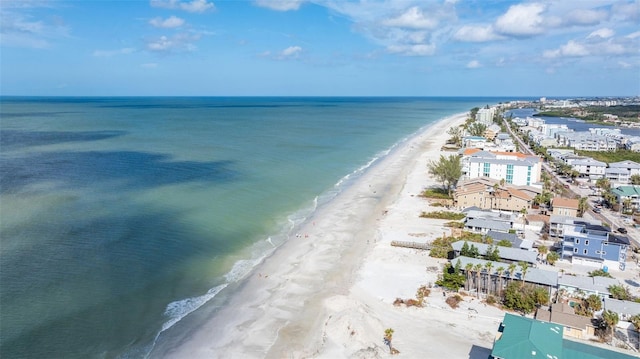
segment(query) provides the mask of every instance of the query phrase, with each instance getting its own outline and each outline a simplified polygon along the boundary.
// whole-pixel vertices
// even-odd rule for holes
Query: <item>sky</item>
[[[461,0],[420,1],[402,0],[254,0],[234,1],[207,0],[93,1],[0,0],[0,95],[55,96],[502,96],[517,97],[636,96],[640,95],[640,0],[583,0],[539,1]]]

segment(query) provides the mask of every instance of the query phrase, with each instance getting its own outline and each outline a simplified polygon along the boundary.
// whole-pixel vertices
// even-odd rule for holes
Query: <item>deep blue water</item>
[[[241,280],[262,257],[276,246],[321,203],[326,202],[356,179],[367,164],[420,128],[446,116],[505,100],[490,98],[8,98],[0,98],[0,358],[63,358],[144,357],[155,337],[187,315],[198,315],[198,308],[216,296],[225,295],[225,285]]]
[[[560,117],[538,116],[537,118],[544,119],[547,124],[566,124],[569,129],[573,129],[575,131],[589,131],[589,128],[619,128],[623,135],[640,136],[640,129],[636,128],[606,126],[588,123],[578,119],[569,117]],[[536,113],[536,109],[526,108],[524,109],[517,109],[509,111],[515,117],[522,117],[520,118],[532,117]]]

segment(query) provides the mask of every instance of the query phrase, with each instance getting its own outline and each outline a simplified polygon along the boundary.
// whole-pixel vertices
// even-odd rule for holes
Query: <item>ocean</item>
[[[233,294],[233,289],[266,255],[277,249],[316,208],[353,183],[369,166],[418,130],[452,114],[509,99],[501,98],[294,98],[131,97],[125,98],[1,97],[0,108],[0,358],[145,358],[162,333],[187,316],[197,316],[213,310]]]

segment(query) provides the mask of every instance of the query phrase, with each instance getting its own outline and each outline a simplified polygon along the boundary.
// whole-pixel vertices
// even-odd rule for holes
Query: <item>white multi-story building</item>
[[[496,113],[497,108],[495,107],[492,107],[488,108],[483,108],[478,111],[475,120],[486,125],[490,125],[493,123],[493,119]]]
[[[527,155],[517,152],[496,152],[482,151],[475,149],[469,149],[463,152],[462,162],[463,172],[463,177],[466,179],[482,177],[486,177],[497,180],[504,179],[506,183],[517,185],[531,185],[540,181],[541,164],[541,160],[538,156]]]
[[[601,178],[605,176],[605,171],[607,167],[607,164],[603,162],[597,161],[591,158],[585,158],[572,161],[571,165],[573,169],[579,172],[581,177],[586,177],[592,179],[597,179]]]
[[[609,179],[612,183],[621,185],[630,184],[630,180],[631,176],[636,175],[640,175],[640,164],[633,161],[626,160],[626,161],[617,162],[609,164],[609,168],[606,168],[605,173],[605,177]]]

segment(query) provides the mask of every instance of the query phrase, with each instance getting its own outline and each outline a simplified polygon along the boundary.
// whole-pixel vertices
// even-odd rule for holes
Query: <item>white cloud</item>
[[[473,69],[481,67],[481,66],[480,62],[476,60],[473,60],[468,63],[467,62],[466,68]]]
[[[587,37],[587,39],[592,38],[596,38],[598,37],[604,39],[609,38],[615,35],[614,31],[608,28],[604,28],[593,31]]]
[[[626,35],[625,37],[629,39],[635,39],[639,37],[640,37],[640,31],[636,31],[636,32]]]
[[[61,18],[56,16],[43,20],[30,15],[28,12],[32,7],[39,7],[38,4],[25,3],[20,7],[21,3],[17,3],[8,7],[18,9],[17,11],[5,9],[6,4],[3,0],[0,15],[0,43],[4,46],[34,48],[42,49],[51,47],[53,41],[69,36],[70,29]]]
[[[170,16],[169,18],[165,19],[158,17],[151,19],[149,22],[152,26],[160,28],[174,28],[181,27],[185,22],[184,20],[175,16]]]
[[[194,33],[180,33],[170,37],[163,36],[147,42],[146,46],[147,50],[154,52],[162,52],[167,53],[176,52],[193,51],[197,48],[193,43],[201,38],[200,34]]]
[[[496,31],[501,34],[519,37],[527,37],[541,34],[545,31],[544,24],[544,19],[541,14],[545,11],[545,5],[538,3],[531,3],[529,4],[520,4],[510,6],[506,13],[498,18],[496,21],[495,26]]]
[[[604,10],[584,9],[575,9],[569,13],[566,17],[565,22],[569,25],[596,25],[603,21],[607,20],[609,17],[609,12]]]
[[[627,69],[632,67],[633,66],[629,63],[624,61],[619,61],[618,64],[621,68],[623,68]]]
[[[547,58],[570,57],[581,57],[589,55],[589,52],[585,46],[575,41],[571,40],[566,44],[555,50],[548,50],[543,52],[543,57]]]
[[[495,33],[492,26],[488,25],[485,26],[481,25],[466,25],[458,29],[453,36],[454,39],[459,41],[466,42],[484,42],[502,39],[505,37],[503,37]]]
[[[109,57],[117,55],[128,54],[132,53],[136,50],[133,48],[120,48],[122,49],[110,50],[97,50],[93,51],[92,55],[96,57]]]
[[[179,0],[150,0],[150,5],[153,7],[165,8],[170,9],[180,9],[188,12],[197,13],[202,13],[209,10],[215,10],[215,5],[211,2],[206,1],[208,0],[193,0],[189,2],[183,2]]]
[[[281,51],[276,57],[276,59],[283,60],[288,59],[292,59],[297,58],[302,51],[302,48],[299,46],[291,46]]]
[[[283,11],[298,10],[303,2],[305,0],[256,0],[255,3],[257,6],[272,9],[270,10]]]
[[[395,53],[400,54],[407,56],[425,56],[434,55],[436,47],[432,44],[414,44],[412,45],[391,45],[387,47],[387,51],[391,53]]]
[[[391,27],[397,27],[413,29],[434,29],[438,23],[437,19],[433,18],[426,17],[420,8],[414,6],[405,11],[404,13],[396,17],[395,17],[381,21],[383,25]]]

